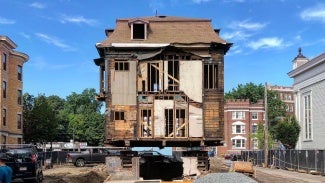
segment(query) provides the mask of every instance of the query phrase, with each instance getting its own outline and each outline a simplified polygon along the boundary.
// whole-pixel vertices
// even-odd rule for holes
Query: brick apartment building
[[[292,116],[294,115],[294,110],[295,112],[294,105],[295,107],[294,100],[294,95],[293,88],[291,85],[290,87],[286,86],[268,85],[268,90],[270,90],[275,91],[278,95],[279,99],[285,103],[286,109],[286,114]]]
[[[257,133],[257,127],[259,123],[264,123],[264,113],[265,113],[263,100],[259,100],[256,104],[250,104],[249,99],[232,99],[225,102],[224,111],[224,133],[225,137],[224,142],[224,146],[219,146],[217,154],[219,155],[224,154],[231,153],[233,154],[240,153],[241,150],[252,150],[258,148],[258,144],[257,139],[252,138],[252,134]]]
[[[0,92],[1,115],[0,136],[0,144],[21,144],[23,141],[23,122],[22,118],[23,104],[23,65],[29,58],[29,56],[23,53],[14,50],[17,46],[9,37],[5,36],[0,36],[0,49],[1,65],[0,67],[1,83],[2,92]]]

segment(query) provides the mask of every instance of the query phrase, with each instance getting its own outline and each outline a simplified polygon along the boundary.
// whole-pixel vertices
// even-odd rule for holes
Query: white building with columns
[[[288,73],[289,77],[294,78],[293,90],[294,88],[295,106],[295,114],[299,123],[301,127],[301,131],[299,137],[296,147],[298,149],[325,149],[325,52],[316,57],[310,60],[303,56],[299,48],[299,53],[297,57],[293,60],[293,70]]]

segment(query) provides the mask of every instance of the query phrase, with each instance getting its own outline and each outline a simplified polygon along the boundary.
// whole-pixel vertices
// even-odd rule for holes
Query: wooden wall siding
[[[198,137],[202,138],[203,136],[203,112],[202,108],[197,107],[193,105],[189,105],[189,137]]]
[[[114,62],[118,64],[121,63],[125,63],[129,65],[129,69],[127,70],[115,70],[115,68],[111,70],[111,79],[110,77],[111,83],[112,104],[113,105],[136,105],[136,74],[137,68],[136,70],[137,65],[136,62],[132,61],[126,62],[128,61],[125,61],[121,62]]]
[[[168,71],[168,61],[159,60],[134,61],[130,61],[129,73],[123,72],[119,73],[115,71],[115,59],[107,60],[110,71],[106,71],[106,75],[108,86],[106,97],[106,107],[112,111],[120,110],[125,112],[125,120],[114,121],[114,116],[107,116],[107,133],[106,137],[107,141],[118,141],[127,144],[139,145],[146,142],[152,145],[162,144],[162,146],[191,146],[204,145],[203,141],[215,142],[220,143],[223,138],[223,122],[224,118],[223,109],[224,88],[223,65],[223,56],[220,52],[216,51],[212,53],[213,62],[218,64],[218,88],[206,90],[203,89],[203,60],[179,60],[179,78],[175,80],[179,86],[179,90],[173,91],[168,91],[168,79],[170,79]],[[150,79],[148,72],[149,67],[157,73],[157,81],[159,81],[159,91],[154,91],[147,86]],[[185,122],[180,125],[176,124],[175,109],[184,109],[186,114]],[[166,119],[165,110],[169,109],[173,111],[173,122],[171,131],[166,131]],[[150,125],[141,117],[141,110],[147,110],[151,111],[151,120]],[[143,128],[152,130],[150,135],[144,133]],[[210,54],[201,50],[197,52],[207,55]]]
[[[202,62],[201,60],[195,61],[196,60],[192,60],[190,61],[180,61],[180,90],[184,92],[188,97],[196,102],[202,102]]]

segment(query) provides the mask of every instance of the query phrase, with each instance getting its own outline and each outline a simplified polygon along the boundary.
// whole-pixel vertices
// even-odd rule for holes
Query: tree
[[[54,111],[48,102],[46,97],[44,95],[40,95],[36,98],[29,94],[25,94],[24,99],[25,103],[24,104],[24,137],[25,141],[29,143],[46,142],[53,142],[57,135],[57,129],[58,125],[56,115]]]
[[[256,138],[258,142],[258,149],[263,149],[264,147],[265,138],[264,131],[264,125],[262,123],[258,123],[257,132],[256,134],[252,134],[252,138]],[[271,149],[274,143],[273,137],[270,135],[268,139],[269,145],[268,143],[269,149]]]
[[[86,141],[90,145],[98,145],[103,143],[104,137],[104,130],[105,132],[104,125],[104,115],[99,113],[103,103],[98,102],[95,98],[96,92],[95,94],[95,89],[85,89],[81,94],[73,93],[67,97],[65,108],[66,112],[67,112],[68,116],[69,123],[68,128],[69,133],[73,134],[73,139],[81,141]]]
[[[233,87],[232,91],[226,93],[225,95],[225,99],[249,99],[250,103],[257,103],[258,100],[264,98],[264,87],[262,84],[256,85],[253,83],[251,82],[244,85],[240,84],[239,84],[235,90]]]
[[[287,149],[291,149],[295,148],[296,143],[297,143],[300,131],[300,126],[295,118],[296,117],[287,116],[289,117],[286,117],[276,125],[274,134],[276,139],[280,141]]]
[[[27,143],[61,141],[66,141],[73,139],[83,142],[86,142],[90,145],[99,145],[103,144],[105,128],[104,116],[100,111],[102,104],[95,99],[95,89],[85,89],[80,95],[74,92],[65,99],[59,97],[54,95],[47,97],[43,94],[36,97],[27,93],[24,96],[24,107],[23,111],[24,129],[24,138]]]
[[[251,104],[252,103],[256,103],[260,99],[264,100],[264,96],[265,86],[261,84],[257,85],[250,83],[244,84],[246,85],[239,84],[236,89],[232,89],[232,91],[226,93],[225,95],[225,99],[249,99]],[[272,134],[273,134],[274,130],[274,128],[277,124],[279,121],[279,117],[284,117],[285,115],[285,104],[277,97],[277,93],[276,92],[271,90],[267,90],[268,113],[269,125],[269,129]]]

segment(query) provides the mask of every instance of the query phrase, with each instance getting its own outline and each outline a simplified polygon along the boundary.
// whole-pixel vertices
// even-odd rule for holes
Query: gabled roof
[[[323,53],[309,61],[303,65],[302,65],[291,71],[288,74],[289,77],[293,78],[303,73],[307,72],[316,67],[320,65],[325,63],[325,53]],[[316,72],[312,73],[315,74],[319,74]]]
[[[181,17],[159,16],[155,16],[153,17],[145,17],[133,18],[117,19],[116,24],[115,30],[111,33],[107,39],[96,45],[98,47],[109,47],[113,43],[165,43],[169,44],[178,43],[183,44],[208,43],[214,43],[229,44],[224,40],[220,38],[218,34],[211,25],[211,19],[185,18]],[[131,40],[131,28],[129,24],[136,21],[148,22],[148,32],[146,40]]]

